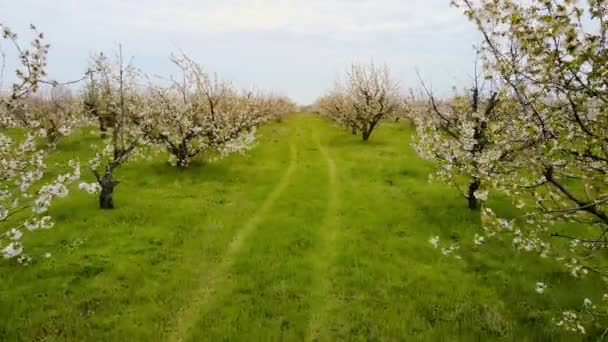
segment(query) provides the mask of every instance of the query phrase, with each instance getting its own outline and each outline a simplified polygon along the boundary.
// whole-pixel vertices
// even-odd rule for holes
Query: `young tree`
[[[499,181],[506,193],[510,194],[526,214],[522,219],[512,221],[500,220],[489,209],[485,216],[486,227],[513,233],[513,245],[520,249],[540,252],[547,255],[556,238],[571,239],[572,247],[551,249],[577,278],[591,272],[607,275],[608,269],[604,252],[608,245],[608,110],[607,2],[603,0],[589,0],[585,6],[570,0],[558,1],[532,0],[524,3],[508,0],[484,0],[480,1],[458,0],[454,3],[464,9],[466,14],[477,26],[483,36],[487,70],[499,77],[512,98],[517,102],[516,112],[521,121],[507,133],[539,142],[521,152],[515,160],[516,171],[503,175]],[[561,324],[572,330],[584,332],[583,326],[574,319],[562,320]]]
[[[435,173],[436,177],[445,182],[454,185],[467,200],[469,209],[477,209],[479,200],[487,200],[487,193],[484,189],[484,183],[494,176],[501,158],[507,154],[502,145],[494,142],[494,134],[503,129],[503,123],[499,121],[498,92],[492,92],[487,96],[480,92],[480,88],[476,84],[471,90],[470,96],[455,96],[448,105],[444,105],[438,101],[430,91],[425,87],[429,100],[429,105],[422,109],[423,113],[416,115],[417,140],[415,146],[416,151],[424,158],[438,162],[439,170]],[[466,182],[464,191],[461,182]]]
[[[476,69],[474,83],[467,96],[457,95],[446,102],[439,101],[422,81],[422,85],[428,99],[425,105],[412,106],[410,117],[414,120],[417,130],[415,149],[422,158],[436,161],[439,168],[435,175],[440,180],[455,186],[467,201],[469,209],[478,209],[480,201],[485,202],[488,198],[488,189],[497,186],[496,181],[501,174],[513,172],[512,162],[517,154],[536,143],[536,140],[526,140],[520,136],[516,137],[508,133],[521,127],[516,111],[516,103],[511,99],[493,83],[489,91],[484,91],[485,82],[481,82]]]
[[[331,92],[317,99],[313,106],[314,111],[334,121],[340,125],[350,130],[353,135],[358,135],[358,124],[354,121],[355,117],[350,113],[347,112],[348,104],[345,95],[334,88]]]
[[[150,86],[146,117],[138,123],[151,142],[162,145],[171,155],[179,167],[187,167],[191,159],[202,153],[227,153],[230,146],[230,152],[245,149],[254,139],[254,127],[263,122],[265,109],[259,106],[253,93],[242,96],[228,83],[206,74],[200,66],[185,56],[177,57],[173,56],[171,61],[181,69],[181,79],[172,81],[168,87]]]
[[[65,197],[68,192],[67,184],[79,178],[80,172],[78,163],[70,162],[72,171],[59,176],[53,182],[41,183],[46,167],[45,161],[48,151],[36,144],[41,130],[26,127],[28,133],[24,139],[16,139],[0,129],[0,251],[5,259],[17,258],[22,264],[30,258],[24,254],[21,240],[25,230],[49,229],[53,226],[52,218],[46,213],[54,197]],[[28,96],[37,90],[46,75],[46,61],[49,45],[43,43],[43,34],[38,32],[34,26],[30,26],[36,37],[32,42],[30,49],[25,49],[19,44],[17,35],[8,27],[0,22],[0,32],[4,40],[9,41],[17,54],[20,65],[15,73],[17,81],[10,88],[8,94],[0,94],[0,113],[6,115],[3,119],[3,124],[11,124],[15,113],[23,109]],[[6,55],[2,54],[2,69],[3,71]],[[0,75],[0,85],[3,82],[4,71]]]
[[[46,136],[48,142],[50,146],[54,146],[59,142],[60,138],[70,135],[74,130],[86,122],[81,114],[79,102],[67,87],[60,85],[56,85],[49,88],[41,88],[41,91],[33,95],[25,101],[25,110],[18,111],[15,115],[16,120],[20,127],[26,127],[39,128],[41,135]]]
[[[289,114],[294,113],[298,111],[298,106],[291,99],[286,96],[283,96],[271,94],[265,95],[261,94],[257,96],[268,103],[268,112],[266,121],[270,120],[274,120],[278,122],[282,122],[284,117]]]
[[[344,81],[337,81],[335,88],[318,102],[321,113],[349,129],[355,134],[361,134],[363,141],[368,141],[372,133],[383,118],[393,115],[402,109],[402,99],[400,95],[398,82],[391,78],[389,69],[386,65],[381,67],[374,64],[353,64],[346,73]]]
[[[138,91],[139,72],[132,65],[123,63],[122,47],[120,47],[116,61],[110,61],[104,54],[100,54],[94,59],[92,68],[94,72],[90,77],[87,87],[87,91],[96,94],[95,101],[89,102],[90,108],[100,115],[112,122],[111,126],[106,128],[111,131],[111,135],[102,151],[96,154],[95,158],[89,162],[92,171],[97,182],[93,184],[82,183],[80,187],[92,193],[99,191],[99,204],[101,209],[114,209],[113,193],[115,188],[120,182],[114,179],[114,171],[130,158],[143,140],[144,134],[139,128],[138,122],[142,119],[146,109],[141,95]]]

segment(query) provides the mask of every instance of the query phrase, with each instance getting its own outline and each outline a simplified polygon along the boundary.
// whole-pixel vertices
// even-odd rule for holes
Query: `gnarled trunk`
[[[190,160],[190,152],[188,148],[188,146],[186,142],[181,142],[177,147],[172,149],[172,154],[176,157],[177,161],[177,166],[181,168],[185,168],[188,167]]]
[[[362,138],[364,142],[367,142],[369,139],[372,133],[379,121],[377,120],[376,120],[369,122],[370,123],[364,125],[364,129],[362,131]]]
[[[101,138],[103,139],[107,138],[108,134],[108,128],[107,128],[105,120],[100,117],[99,120],[99,127],[101,134]]]
[[[114,189],[120,182],[113,180],[113,170],[110,166],[106,166],[106,170],[103,176],[96,175],[99,184],[101,188],[99,196],[99,204],[101,209],[114,209],[113,193]]]
[[[362,140],[366,142],[368,141],[371,135],[372,131],[370,130],[364,130],[362,133]]]
[[[475,196],[475,192],[480,188],[481,182],[479,179],[475,178],[471,183],[469,186],[467,198],[468,200],[468,205],[469,209],[474,210],[478,209],[478,204],[479,202]]]
[[[49,144],[54,145],[58,142],[61,135],[55,128],[51,128],[47,130],[47,137]]]

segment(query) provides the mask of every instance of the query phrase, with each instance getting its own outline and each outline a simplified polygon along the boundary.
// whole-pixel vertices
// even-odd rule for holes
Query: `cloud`
[[[407,29],[417,29],[434,24],[445,18],[444,14],[428,16],[431,12],[413,2],[406,5],[401,1],[335,1],[301,0],[282,1],[272,0],[220,1],[209,4],[198,4],[192,1],[184,1],[163,5],[147,10],[146,14],[140,17],[139,24],[148,29],[167,29],[185,32],[197,29],[203,29],[207,32],[231,32],[235,31],[272,30],[301,34],[354,34],[381,31],[395,31]],[[169,19],[168,27],[162,25]]]
[[[416,66],[438,87],[450,88],[465,69],[470,70],[471,44],[475,42],[472,26],[458,10],[449,6],[448,0],[186,0],[34,0],[0,1],[0,21],[7,21],[14,29],[27,28],[28,23],[36,23],[47,35],[52,45],[50,67],[51,74],[59,78],[72,78],[84,69],[90,50],[107,50],[115,48],[117,42],[122,42],[127,51],[146,72],[164,74],[172,72],[167,57],[172,50],[182,49],[206,67],[243,83],[278,89],[303,102],[310,102],[333,82],[333,77],[352,61],[366,61],[387,62],[404,80],[404,85],[417,82],[413,71]]]
[[[360,34],[386,32],[401,32],[415,34],[427,30],[434,30],[463,25],[463,19],[456,9],[450,7],[446,0],[410,1],[396,0],[238,0],[212,1],[180,0],[169,1],[153,0],[149,1],[137,0],[57,0],[46,2],[31,0],[21,0],[19,6],[23,15],[35,15],[36,11],[51,12],[58,12],[60,17],[87,25],[103,24],[106,29],[126,29],[150,32],[159,32],[215,34],[245,31],[278,31],[303,35],[310,34],[325,34],[345,37]],[[9,11],[12,6],[7,5]]]

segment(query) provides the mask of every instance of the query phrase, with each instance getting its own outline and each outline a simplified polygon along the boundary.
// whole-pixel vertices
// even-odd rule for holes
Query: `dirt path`
[[[199,288],[193,295],[188,304],[179,311],[175,320],[173,327],[168,336],[168,341],[183,341],[189,336],[189,332],[200,316],[201,312],[208,303],[210,296],[216,289],[217,285],[225,276],[228,269],[234,264],[235,258],[244,243],[263,220],[267,217],[276,201],[281,195],[289,184],[298,164],[297,157],[298,154],[295,142],[290,141],[290,161],[287,169],[280,180],[261,206],[257,211],[238,231],[226,250],[220,263],[213,269],[204,273],[199,282]]]

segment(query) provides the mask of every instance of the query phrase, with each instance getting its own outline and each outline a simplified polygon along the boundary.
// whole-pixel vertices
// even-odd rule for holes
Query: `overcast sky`
[[[438,93],[448,94],[453,86],[464,86],[472,73],[474,54],[472,46],[480,40],[474,28],[458,10],[449,6],[448,0],[156,0],[0,0],[0,20],[21,34],[32,23],[45,33],[52,46],[49,61],[49,75],[60,80],[72,79],[84,72],[91,51],[112,51],[121,41],[127,54],[133,57],[136,65],[149,74],[168,75],[175,71],[167,60],[172,51],[182,50],[205,67],[207,71],[216,72],[243,87],[255,86],[285,94],[302,104],[309,104],[332,85],[335,78],[350,62],[366,62],[387,63],[405,88],[418,86],[416,67]]]

